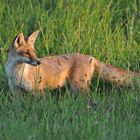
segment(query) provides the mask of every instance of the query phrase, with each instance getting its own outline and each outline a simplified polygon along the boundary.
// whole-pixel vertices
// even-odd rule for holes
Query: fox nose
[[[35,66],[40,65],[41,62],[38,60],[30,59],[29,65],[30,64]]]
[[[37,59],[37,63],[39,66],[41,62],[38,60]]]

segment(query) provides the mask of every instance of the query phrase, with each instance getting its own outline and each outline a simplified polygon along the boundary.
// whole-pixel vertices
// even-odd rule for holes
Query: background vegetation
[[[77,140],[77,139],[84,140],[135,140],[140,139],[140,88],[135,86],[130,89],[126,88],[116,87],[108,83],[98,82],[97,78],[93,79],[90,95],[89,99],[95,101],[96,105],[89,104],[81,94],[76,99],[71,96],[71,92],[66,88],[60,91],[46,91],[44,98],[25,96],[15,100],[12,99],[4,70],[4,66],[7,58],[7,51],[14,37],[21,32],[28,36],[29,34],[38,29],[41,31],[36,43],[36,48],[39,56],[42,57],[47,55],[51,55],[78,52],[91,55],[105,62],[128,70],[139,71],[140,42],[140,0],[37,0],[0,0],[0,139],[5,140],[40,140],[66,139]],[[59,94],[59,98],[55,98],[57,94]]]

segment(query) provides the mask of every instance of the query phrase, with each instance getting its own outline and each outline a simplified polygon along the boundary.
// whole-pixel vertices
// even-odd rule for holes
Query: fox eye
[[[25,51],[27,52],[22,52],[20,53],[26,56],[29,56],[29,51]]]
[[[29,51],[24,52],[27,54],[29,54]]]

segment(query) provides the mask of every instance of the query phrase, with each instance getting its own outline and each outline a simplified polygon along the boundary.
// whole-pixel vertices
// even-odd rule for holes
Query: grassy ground
[[[84,140],[135,140],[140,139],[140,88],[135,86],[130,89],[124,88],[116,87],[107,83],[98,83],[95,77],[93,81],[89,99],[94,100],[97,104],[92,106],[87,103],[84,97],[80,95],[75,99],[71,96],[71,92],[67,89],[60,91],[53,91],[53,97],[51,91],[46,91],[44,98],[25,96],[16,100],[12,100],[6,77],[4,70],[4,66],[7,58],[7,51],[13,38],[22,31],[26,35],[28,35],[39,28],[41,32],[36,44],[36,48],[39,56],[41,57],[49,55],[78,52],[91,55],[107,63],[130,70],[138,71],[140,66],[139,64],[140,48],[140,12],[139,10],[140,2],[137,0],[67,0],[7,0],[0,0],[0,78],[0,139],[5,140],[47,140],[59,139]],[[56,99],[56,94],[60,94],[59,99]]]

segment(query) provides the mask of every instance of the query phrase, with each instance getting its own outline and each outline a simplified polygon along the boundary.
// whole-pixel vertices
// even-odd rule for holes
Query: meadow
[[[28,95],[19,98],[15,100],[12,97],[9,89],[4,67],[7,59],[7,51],[11,43],[15,36],[22,32],[27,36],[36,30],[40,29],[40,33],[35,45],[39,57],[50,55],[54,55],[77,52],[91,55],[104,62],[129,70],[139,72],[140,64],[140,2],[137,0],[37,0],[0,0],[0,140],[7,140],[75,140],[140,140],[140,87],[135,85],[131,88],[123,87],[118,87],[109,83],[100,81],[97,76],[94,77],[88,99],[92,102],[89,104],[86,98],[79,93],[79,97],[75,98],[71,96],[71,92],[66,86],[64,89],[52,91],[46,90],[44,97],[32,97]],[[91,103],[96,102],[96,104]]]

